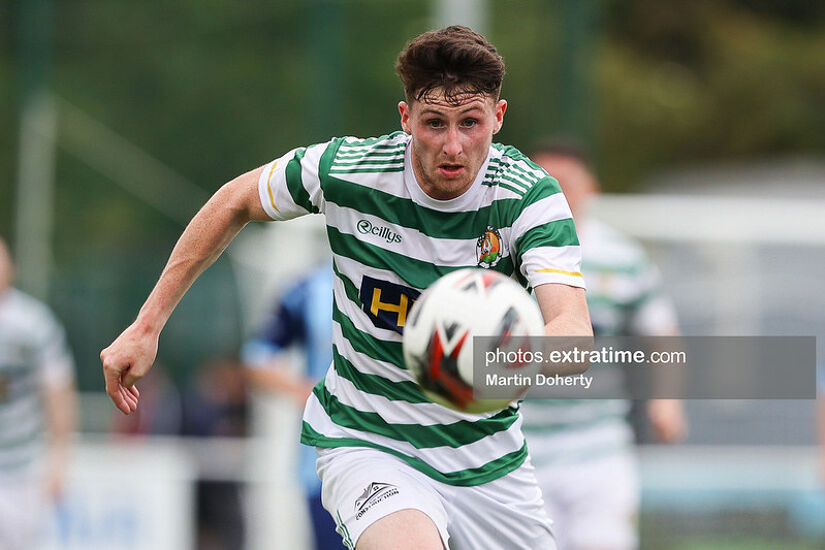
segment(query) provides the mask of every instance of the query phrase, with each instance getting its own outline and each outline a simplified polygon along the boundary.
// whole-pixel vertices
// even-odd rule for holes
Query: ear
[[[501,128],[503,124],[504,115],[508,106],[507,101],[502,99],[497,102],[495,106],[495,115],[496,121],[493,133],[497,133]]]
[[[402,129],[406,134],[411,134],[410,123],[409,124],[410,114],[410,106],[404,101],[400,101],[398,104],[398,108],[400,115],[400,120]]]

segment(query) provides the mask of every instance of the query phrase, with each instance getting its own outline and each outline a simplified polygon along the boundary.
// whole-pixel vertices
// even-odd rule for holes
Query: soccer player
[[[246,365],[248,376],[253,386],[285,396],[303,408],[315,385],[324,376],[332,361],[332,329],[333,272],[330,263],[325,263],[310,272],[283,292],[283,297],[261,332],[243,346],[242,357]],[[340,537],[336,532],[336,526],[330,515],[323,509],[321,497],[321,483],[315,468],[317,455],[312,447],[302,445],[298,458],[298,477],[307,501],[316,550],[331,550],[342,547]],[[305,367],[301,375],[287,369],[284,363],[286,353],[292,346],[299,346],[304,353]]]
[[[48,501],[59,498],[63,489],[71,435],[75,427],[74,367],[71,355],[67,347],[63,328],[45,305],[11,286],[13,279],[13,266],[5,243],[0,238],[0,548],[7,550],[28,550],[35,547],[38,533]]]
[[[108,394],[124,414],[136,409],[139,397],[135,383],[149,370],[156,354],[159,331],[188,287],[249,220],[285,220],[310,213],[324,213],[334,263],[333,366],[314,389],[305,409],[301,442],[318,447],[317,470],[322,480],[322,502],[335,520],[344,542],[350,548],[436,550],[449,547],[459,549],[554,548],[553,538],[529,460],[516,407],[481,415],[462,414],[429,401],[414,381],[402,359],[401,336],[411,306],[418,294],[442,275],[459,268],[478,266],[502,272],[535,289],[549,335],[586,336],[592,334],[584,293],[578,243],[569,207],[556,182],[515,148],[491,143],[502,125],[508,104],[499,97],[505,67],[502,58],[484,37],[464,27],[454,26],[420,35],[401,51],[396,67],[404,86],[405,100],[398,103],[402,131],[367,139],[344,137],[296,149],[224,185],[189,223],[136,320],[101,355]],[[492,255],[481,245],[494,242],[498,253]]]
[[[825,484],[825,362],[818,364],[817,373],[817,408],[819,444],[819,462],[821,479]]]
[[[559,550],[629,550],[637,547],[636,526],[639,496],[637,465],[633,450],[633,433],[627,417],[631,403],[626,400],[568,400],[523,401],[524,429],[540,486],[556,531]],[[674,307],[662,290],[659,272],[646,256],[640,244],[587,214],[587,205],[599,192],[600,186],[583,149],[574,143],[547,143],[533,152],[532,158],[559,181],[574,215],[582,250],[582,271],[588,287],[587,300],[595,336],[639,335],[646,336],[671,336],[679,333]],[[679,440],[686,429],[681,401],[653,400],[647,403],[647,412],[657,438],[667,442]]]

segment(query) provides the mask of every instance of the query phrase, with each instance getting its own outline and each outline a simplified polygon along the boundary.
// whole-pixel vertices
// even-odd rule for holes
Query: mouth
[[[455,177],[460,174],[464,167],[463,165],[457,164],[453,164],[445,163],[438,166],[439,171],[445,176],[449,178]]]

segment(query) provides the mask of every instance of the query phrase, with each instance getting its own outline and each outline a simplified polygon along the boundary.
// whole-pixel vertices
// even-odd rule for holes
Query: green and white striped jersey
[[[485,266],[516,278],[525,286],[554,283],[583,287],[578,241],[569,207],[556,181],[514,148],[494,144],[469,191],[451,200],[435,200],[424,193],[417,183],[411,166],[410,137],[403,132],[367,139],[348,137],[294,150],[264,167],[259,183],[260,198],[269,217],[281,221],[309,213],[324,213],[334,263],[333,366],[308,401],[304,416],[302,443],[323,447],[356,446],[377,448],[397,456],[436,480],[455,485],[476,485],[501,477],[521,465],[527,453],[516,408],[483,415],[464,414],[437,405],[425,397],[403,363],[401,337],[409,309],[421,291],[447,272],[466,267]]]
[[[659,273],[637,242],[597,220],[589,220],[578,227],[583,256],[582,271],[588,287],[587,301],[595,336],[637,335],[650,336],[675,334],[678,329],[674,305],[662,291]],[[579,400],[526,400],[520,405],[531,458],[536,467],[552,464],[576,463],[627,450],[633,441],[633,434],[627,418],[630,407],[629,401],[617,399]]]
[[[43,391],[49,387],[61,387],[73,380],[74,367],[71,356],[67,348],[63,329],[46,306],[18,290],[12,288],[0,293],[0,476],[19,474],[21,470],[32,467],[42,455],[43,449],[44,414]]]

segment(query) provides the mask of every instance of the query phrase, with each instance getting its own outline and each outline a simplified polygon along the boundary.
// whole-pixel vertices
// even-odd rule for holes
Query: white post
[[[434,23],[436,28],[442,28],[447,26],[456,24],[466,26],[482,34],[486,35],[489,9],[488,0],[437,0],[435,4],[434,15]]]
[[[15,260],[20,287],[40,299],[47,299],[49,288],[49,278],[52,266],[52,238],[54,207],[54,175],[57,114],[51,93],[43,89],[25,98],[21,115],[18,181],[16,203],[15,230]]]

